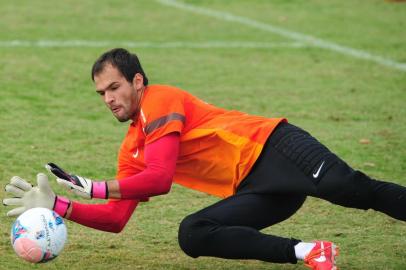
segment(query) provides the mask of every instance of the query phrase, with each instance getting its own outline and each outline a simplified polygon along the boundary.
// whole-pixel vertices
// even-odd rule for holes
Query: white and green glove
[[[108,199],[108,191],[107,182],[103,181],[93,181],[87,178],[72,174],[66,172],[54,163],[49,163],[45,165],[46,169],[57,177],[58,184],[71,191],[75,194],[84,198],[91,199],[91,198]]]
[[[19,206],[7,212],[7,216],[11,217],[19,215],[29,209],[39,207],[47,208],[53,210],[63,217],[65,216],[70,205],[70,201],[63,197],[55,195],[48,182],[48,177],[42,173],[37,174],[37,186],[33,186],[25,180],[17,176],[12,177],[9,184],[6,184],[5,191],[13,196],[12,198],[7,198],[3,199],[3,205],[8,206]]]

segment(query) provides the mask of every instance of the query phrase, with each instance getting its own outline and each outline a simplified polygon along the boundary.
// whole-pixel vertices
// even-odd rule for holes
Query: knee
[[[332,202],[343,206],[364,209],[370,209],[373,203],[374,195],[373,189],[374,181],[360,171],[355,171],[346,166],[342,166],[342,168],[339,168],[331,174],[326,176],[319,184],[318,189],[319,196]]]
[[[178,236],[178,242],[180,247],[184,253],[191,257],[196,258],[201,255],[201,246],[204,241],[205,237],[207,237],[209,230],[213,227],[214,223],[195,214],[193,214],[184,218],[181,223],[179,227]]]
[[[180,224],[178,232],[178,242],[180,247],[187,255],[195,258],[193,250],[195,245],[193,242],[194,236],[194,224],[196,223],[195,219],[192,215],[188,215],[190,216],[185,217]]]

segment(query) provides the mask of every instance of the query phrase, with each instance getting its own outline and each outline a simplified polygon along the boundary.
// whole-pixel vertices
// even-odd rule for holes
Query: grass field
[[[283,116],[309,131],[350,164],[374,177],[406,185],[406,21],[406,4],[388,2],[381,0],[360,1],[280,0],[269,1],[257,0],[244,1],[184,0],[175,7],[171,1],[78,1],[0,1],[1,18],[0,26],[0,185],[4,186],[14,174],[34,182],[36,173],[44,171],[43,164],[52,161],[73,172],[94,179],[112,179],[115,174],[117,151],[128,125],[117,123],[95,93],[90,77],[90,68],[96,58],[107,49],[123,46],[138,54],[151,83],[171,84],[187,90],[205,100],[218,106],[271,117]],[[154,198],[139,207],[123,232],[119,234],[108,234],[68,222],[69,242],[58,259],[45,265],[30,265],[16,258],[10,245],[9,230],[13,220],[5,216],[6,208],[0,207],[0,269],[256,269],[306,269],[303,265],[282,265],[253,261],[235,261],[212,258],[192,259],[183,254],[177,243],[177,227],[184,216],[216,201],[214,197],[175,186],[169,195]],[[310,197],[301,209],[291,219],[265,230],[269,233],[306,240],[327,239],[337,242],[341,249],[338,265],[343,269],[406,269],[406,225],[377,212],[347,209]],[[52,182],[52,186],[57,193],[74,198]],[[0,188],[0,198],[6,195]]]

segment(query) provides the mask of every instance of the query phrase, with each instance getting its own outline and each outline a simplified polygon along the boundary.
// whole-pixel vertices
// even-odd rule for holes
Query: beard
[[[135,108],[128,109],[128,111],[125,107],[121,107],[119,112],[116,115],[113,111],[113,114],[119,122],[126,122],[132,119],[135,120],[139,113],[139,110],[138,103]]]
[[[117,113],[117,114],[113,112],[113,114],[119,122],[127,122],[127,121],[132,119],[135,121],[136,117],[138,117],[140,109],[141,104],[141,100],[143,93],[143,89],[140,94],[136,91],[134,87],[132,87],[134,95],[130,96],[127,101],[131,101],[128,103],[121,104],[120,109]]]
[[[119,122],[126,122],[131,119],[130,115],[126,112],[125,111],[123,115],[117,115],[113,113],[113,114]],[[124,110],[124,108],[121,108],[121,110]]]
[[[130,118],[127,117],[123,118],[116,117],[119,122],[127,122]]]

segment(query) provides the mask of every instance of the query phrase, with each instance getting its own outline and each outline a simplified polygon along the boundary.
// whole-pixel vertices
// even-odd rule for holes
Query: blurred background
[[[80,1],[76,0],[52,1],[0,0],[0,172],[0,185],[4,186],[13,175],[19,175],[34,184],[36,173],[45,171],[43,164],[52,161],[72,172],[94,179],[113,179],[115,174],[118,149],[129,124],[117,123],[96,93],[90,77],[91,65],[100,54],[113,47],[123,47],[138,55],[151,84],[170,84],[184,89],[217,106],[270,117],[287,117],[289,121],[309,131],[350,164],[374,177],[406,185],[406,20],[406,4],[394,1],[249,0],[180,0],[134,1],[122,0]],[[210,258],[192,259],[183,254],[177,243],[177,227],[183,217],[219,199],[175,186],[169,195],[154,198],[139,207],[123,232],[117,235],[101,232],[68,222],[69,242],[58,259],[44,265],[30,265],[18,259],[11,248],[9,236],[13,219],[5,217],[6,207],[0,208],[0,269],[273,269],[306,269],[303,265],[280,265],[254,261],[235,261]],[[342,269],[405,269],[406,230],[403,223],[374,212],[345,209],[310,197],[300,211],[289,220],[265,230],[269,233],[306,240],[327,239],[337,242],[342,249],[338,264]],[[55,192],[76,200],[81,200],[67,193],[52,182]],[[4,191],[0,188],[0,196],[4,199]]]

